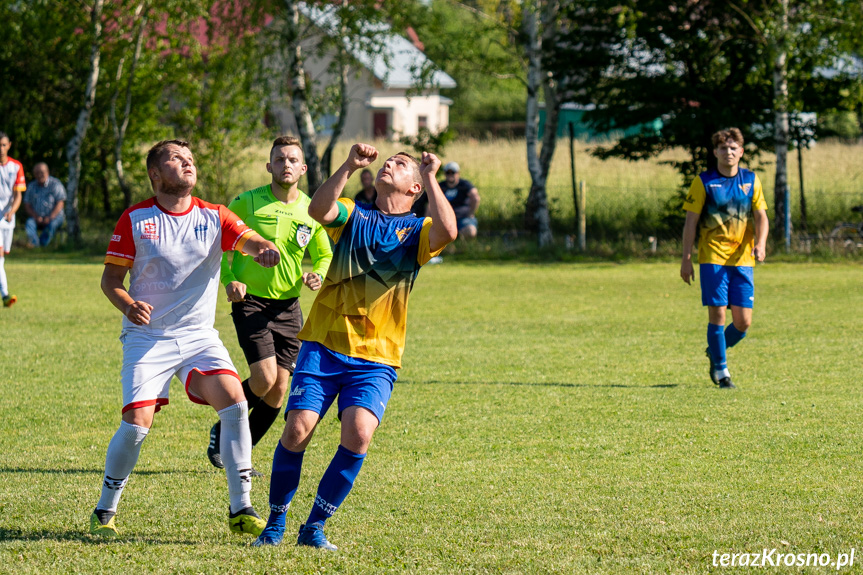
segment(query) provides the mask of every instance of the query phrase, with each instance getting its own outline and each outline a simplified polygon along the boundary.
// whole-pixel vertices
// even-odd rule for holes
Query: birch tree
[[[66,148],[67,156],[69,163],[69,173],[66,187],[67,191],[66,214],[68,235],[73,242],[78,240],[80,236],[80,225],[78,207],[78,187],[80,179],[81,163],[81,150],[90,122],[90,118],[96,96],[96,89],[100,72],[101,45],[102,35],[102,13],[104,0],[93,0],[91,11],[92,41],[89,63],[89,72],[87,76],[84,97],[83,106],[78,116],[74,135],[69,141]]]

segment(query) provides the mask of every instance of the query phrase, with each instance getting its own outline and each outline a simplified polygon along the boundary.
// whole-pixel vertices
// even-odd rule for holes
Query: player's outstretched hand
[[[353,171],[367,167],[377,159],[378,155],[377,149],[370,145],[361,143],[354,144],[350,151],[349,156],[346,162],[349,168]]]
[[[691,259],[684,259],[681,264],[680,275],[684,282],[691,286],[691,280],[694,280],[694,271]]]
[[[313,291],[317,291],[322,286],[322,282],[320,276],[316,273],[304,273],[302,276],[303,283]]]
[[[254,261],[263,267],[268,268],[274,267],[280,263],[280,253],[275,249],[263,249],[258,255],[254,257]]]
[[[226,287],[226,294],[229,302],[239,302],[244,301],[247,287],[244,283],[237,281],[232,281]]]
[[[143,301],[135,301],[129,305],[126,310],[125,315],[133,324],[142,326],[149,324],[150,316],[153,306]]]
[[[421,176],[427,176],[434,178],[441,165],[441,160],[434,154],[427,152],[423,152],[422,155],[420,169]]]

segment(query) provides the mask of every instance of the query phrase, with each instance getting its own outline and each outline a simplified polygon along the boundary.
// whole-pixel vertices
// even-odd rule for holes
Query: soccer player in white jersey
[[[157,143],[147,154],[147,170],[155,196],[126,210],[118,222],[106,256],[101,288],[112,304],[123,313],[122,420],[107,449],[105,472],[101,496],[90,519],[90,534],[114,538],[118,534],[114,518],[120,497],[158,410],[168,403],[169,382],[174,375],[183,383],[190,401],[214,407],[221,421],[221,452],[227,476],[230,501],[228,527],[235,533],[259,534],[266,523],[256,514],[250,500],[251,443],[247,405],[236,369],[214,326],[222,251],[236,250],[253,257],[263,267],[277,266],[280,256],[275,244],[261,237],[224,206],[210,204],[192,196],[197,174],[193,155],[186,142],[171,140]],[[127,272],[131,275],[128,290],[123,286]]]
[[[10,252],[15,224],[15,214],[22,202],[22,193],[26,188],[23,166],[20,162],[9,157],[8,152],[11,146],[11,141],[5,133],[0,132],[0,293],[4,307],[10,307],[17,301],[17,297],[9,292],[5,268],[5,257]]]

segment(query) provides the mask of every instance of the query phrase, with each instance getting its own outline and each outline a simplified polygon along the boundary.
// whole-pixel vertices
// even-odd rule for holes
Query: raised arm
[[[694,270],[691,258],[691,254],[695,239],[700,214],[692,211],[687,211],[683,234],[683,243],[680,273],[681,277],[689,286],[694,278]]]
[[[454,211],[442,191],[436,179],[436,175],[441,163],[440,159],[432,153],[423,152],[420,171],[428,198],[428,205],[426,216],[432,218],[432,224],[429,233],[429,247],[431,252],[435,252],[441,249],[456,239],[458,231]]]
[[[339,213],[337,203],[350,177],[356,170],[360,170],[368,166],[378,158],[378,151],[371,145],[356,143],[351,149],[347,160],[337,169],[335,173],[322,184],[315,193],[311,200],[308,210],[309,215],[323,225],[331,224],[337,217]]]

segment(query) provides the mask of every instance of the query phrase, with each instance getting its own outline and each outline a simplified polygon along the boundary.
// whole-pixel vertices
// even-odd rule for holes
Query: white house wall
[[[419,118],[425,115],[428,129],[435,133],[445,130],[449,122],[449,99],[440,96],[435,89],[422,94],[407,98],[405,89],[387,88],[364,67],[358,71],[354,66],[349,75],[347,93],[350,101],[341,139],[373,138],[373,116],[376,111],[388,113],[390,137],[415,136],[418,132]],[[309,55],[304,64],[307,75],[313,84],[316,93],[322,92],[327,85],[338,81],[327,69],[333,56],[329,55],[323,59],[312,57],[314,50],[307,44],[305,53]],[[280,106],[273,111],[283,131],[287,133],[296,133],[296,124],[289,106]],[[325,143],[330,130],[324,129],[321,134],[321,144]]]

